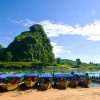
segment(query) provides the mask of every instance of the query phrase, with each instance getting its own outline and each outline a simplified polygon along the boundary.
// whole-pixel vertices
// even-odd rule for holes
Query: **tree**
[[[5,60],[9,62],[10,60],[11,62],[12,56],[11,52],[6,52],[5,56]]]
[[[46,33],[45,33],[43,28],[42,25],[37,24],[32,26],[31,26],[29,31],[22,32],[20,35],[16,36],[16,37],[13,42],[9,44],[6,50],[6,52],[11,52],[12,56],[12,59],[10,60],[14,61],[25,62],[29,61],[27,62],[32,62],[37,61],[35,62],[40,62],[45,65],[49,65],[53,63],[55,60],[54,61],[55,57],[54,59],[53,49],[50,42],[49,38],[48,38]]]
[[[88,63],[91,65],[93,65],[93,62]]]
[[[4,48],[3,47],[0,43],[0,50]]]
[[[0,61],[3,61],[4,59],[4,53],[5,49],[0,43]]]
[[[57,64],[61,64],[61,58],[56,58],[56,60]]]
[[[78,67],[81,63],[81,60],[79,58],[75,60],[77,61],[76,62],[76,63]]]

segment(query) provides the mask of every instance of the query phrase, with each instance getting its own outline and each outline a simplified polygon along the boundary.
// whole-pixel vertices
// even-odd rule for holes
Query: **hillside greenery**
[[[54,53],[53,55],[53,50],[52,50],[53,48],[50,43],[50,41],[43,29],[42,25],[37,24],[32,26],[31,26],[29,31],[22,32],[20,35],[16,36],[13,42],[9,44],[7,48],[3,48],[0,44],[0,61],[13,62],[32,62],[37,63],[38,61],[38,64],[47,65],[53,64],[55,62]]]

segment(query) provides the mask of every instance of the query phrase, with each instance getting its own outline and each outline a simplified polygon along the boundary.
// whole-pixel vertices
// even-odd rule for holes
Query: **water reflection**
[[[100,87],[100,84],[98,83],[92,83],[88,86],[91,87]]]

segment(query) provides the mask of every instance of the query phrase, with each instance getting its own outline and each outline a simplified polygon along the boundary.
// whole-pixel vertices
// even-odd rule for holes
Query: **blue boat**
[[[6,90],[11,90],[9,91],[14,90],[24,81],[25,73],[19,73],[17,74],[6,74],[0,75],[0,79],[1,87]]]
[[[9,77],[14,75],[12,74],[3,74],[1,75],[0,76],[0,87],[6,90],[7,90],[7,89],[9,86],[8,82],[9,84]]]
[[[88,74],[84,73],[75,73],[73,74],[75,78],[79,83],[78,82],[78,86],[85,87],[89,87],[89,84],[93,82],[89,79],[89,78]]]
[[[25,81],[24,82],[27,87],[33,87],[37,82],[39,78],[39,75],[36,73],[28,74],[28,72],[25,76]]]
[[[42,73],[39,78],[39,82],[40,88],[46,90],[51,88],[52,86],[52,75],[49,73]]]
[[[65,73],[66,78],[67,82],[68,80],[69,82],[68,86],[71,87],[76,88],[77,87],[79,82],[78,82],[72,73]]]
[[[73,76],[70,74],[71,75],[64,73],[55,73],[53,78],[54,82],[54,86],[57,86],[59,88],[66,89],[67,86],[68,88],[69,82],[68,78]]]

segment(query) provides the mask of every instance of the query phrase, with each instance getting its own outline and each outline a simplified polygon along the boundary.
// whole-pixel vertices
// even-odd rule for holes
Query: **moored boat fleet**
[[[31,73],[22,72],[24,73],[16,73],[4,74],[0,74],[0,87],[5,90],[11,91],[16,89],[22,84],[24,84],[26,87],[31,88],[29,87],[34,87],[35,85],[40,88],[44,90],[45,90],[49,89],[53,87],[62,89],[66,89],[68,87],[78,87],[76,86],[84,87],[88,87],[88,86],[91,82],[91,81],[88,76],[88,74],[75,72],[67,73],[54,73],[52,76],[50,73],[44,72],[39,75],[39,74],[35,72],[30,74]]]

